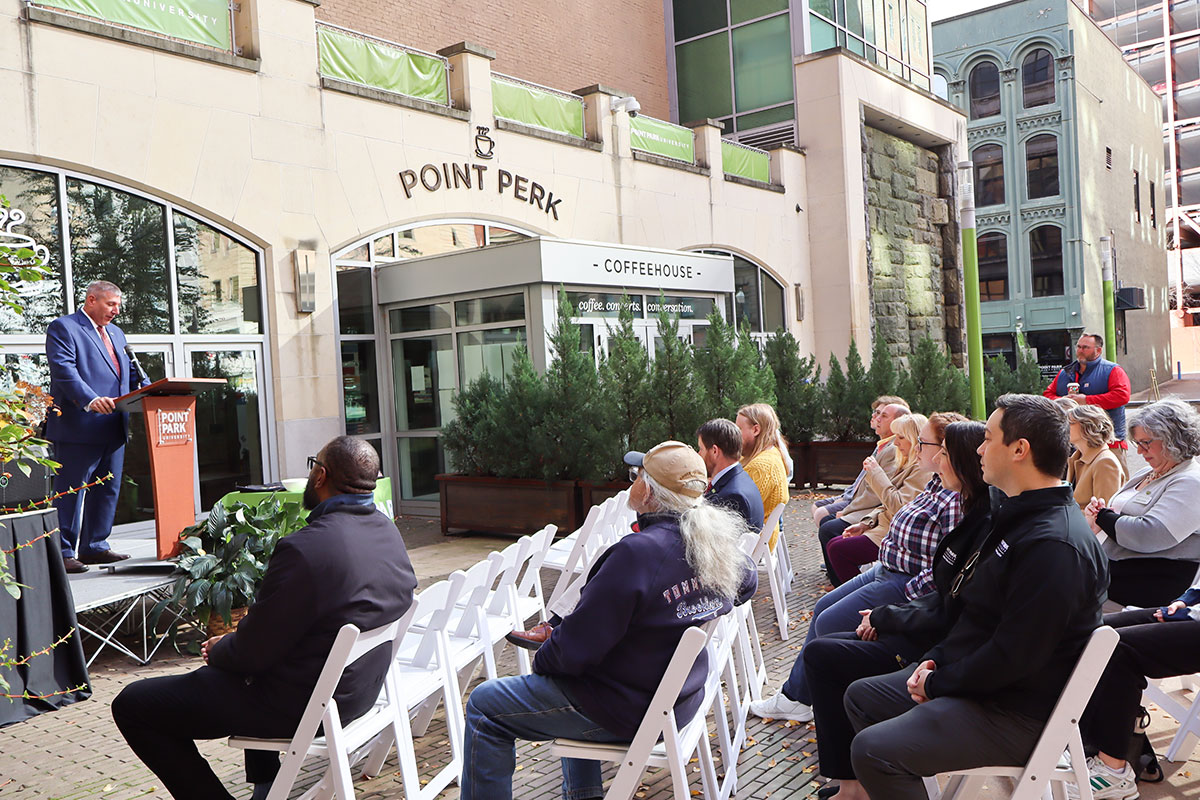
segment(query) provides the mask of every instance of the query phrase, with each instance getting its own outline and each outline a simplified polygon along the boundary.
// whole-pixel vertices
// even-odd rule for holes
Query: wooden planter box
[[[793,445],[792,453],[795,464],[795,485],[799,488],[833,484],[851,484],[862,470],[862,461],[874,452],[875,442],[819,442],[799,443],[803,451],[797,454],[797,445]]]
[[[534,533],[548,524],[555,524],[560,531],[571,532],[581,525],[579,489],[576,481],[547,482],[539,480],[468,476],[457,474],[440,474],[435,476],[439,484],[441,527],[444,533],[457,529],[506,534],[522,535]]]
[[[580,488],[581,510],[585,517],[592,506],[597,505],[631,486],[628,481],[616,481],[597,483],[582,481],[578,484]],[[559,531],[564,534],[572,531]]]

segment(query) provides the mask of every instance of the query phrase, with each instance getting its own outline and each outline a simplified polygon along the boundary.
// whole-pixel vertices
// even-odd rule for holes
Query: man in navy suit
[[[122,294],[118,286],[108,281],[95,281],[88,286],[83,306],[74,313],[54,320],[48,327],[46,345],[51,378],[50,391],[61,414],[48,416],[46,436],[54,445],[54,459],[62,464],[55,476],[55,493],[62,495],[53,503],[58,510],[61,548],[67,572],[86,572],[89,564],[113,563],[129,557],[112,551],[107,541],[112,527],[121,481],[124,451],[128,432],[128,414],[115,410],[115,399],[140,385],[125,352],[126,336],[112,321],[120,311]],[[69,491],[110,474],[111,478],[82,492]]]
[[[753,480],[744,470],[740,463],[742,437],[737,425],[728,419],[718,418],[704,423],[697,431],[698,449],[706,465],[710,484],[705,497],[712,503],[724,506],[740,514],[754,531],[760,531],[764,523],[764,509],[760,492]]]

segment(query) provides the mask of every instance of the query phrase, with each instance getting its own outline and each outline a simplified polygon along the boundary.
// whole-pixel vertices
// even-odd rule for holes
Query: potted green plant
[[[206,627],[209,635],[219,635],[233,630],[259,592],[270,558],[279,539],[305,526],[306,514],[299,503],[281,501],[275,494],[255,505],[235,500],[228,508],[219,502],[213,506],[207,519],[185,529],[180,534],[182,552],[179,558],[171,594],[158,602],[151,613],[151,625],[155,624],[168,604],[174,607],[178,615],[168,632],[173,641],[180,621],[191,619]]]

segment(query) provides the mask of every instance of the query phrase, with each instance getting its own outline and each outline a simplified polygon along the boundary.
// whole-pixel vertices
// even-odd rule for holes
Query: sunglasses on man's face
[[[628,474],[629,480],[631,483],[635,483],[640,477],[641,467],[635,466],[630,466]]]

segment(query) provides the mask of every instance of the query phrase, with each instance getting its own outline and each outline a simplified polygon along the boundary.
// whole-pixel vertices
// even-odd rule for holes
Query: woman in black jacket
[[[854,776],[849,752],[854,733],[843,707],[843,698],[847,687],[857,679],[893,672],[915,661],[945,636],[958,612],[954,589],[958,573],[982,544],[990,530],[991,504],[988,485],[984,482],[977,450],[983,441],[985,425],[974,421],[954,422],[945,429],[943,446],[936,465],[945,487],[959,491],[963,500],[964,519],[937,544],[932,569],[936,592],[913,601],[862,611],[863,621],[855,633],[833,635],[813,640],[802,651],[813,700],[821,775],[842,781],[839,789],[827,787],[818,794],[823,797],[835,796],[843,800],[866,800],[868,796]]]

